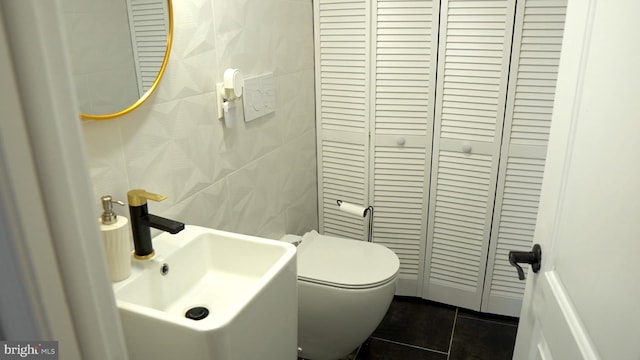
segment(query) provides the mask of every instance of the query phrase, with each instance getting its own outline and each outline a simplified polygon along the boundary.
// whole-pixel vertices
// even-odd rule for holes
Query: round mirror
[[[66,31],[68,48],[70,53],[71,71],[77,92],[82,119],[106,120],[123,115],[135,109],[147,100],[157,87],[165,70],[170,53],[173,31],[172,0],[109,0],[94,2],[88,2],[84,0],[62,0],[62,9]]]

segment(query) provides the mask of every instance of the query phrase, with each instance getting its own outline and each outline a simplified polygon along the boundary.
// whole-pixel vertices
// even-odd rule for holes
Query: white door
[[[619,1],[573,0],[569,2],[548,155],[534,242],[542,245],[542,269],[537,274],[529,273],[513,359],[640,359],[640,271],[638,267],[640,248],[640,43],[640,28],[637,17],[640,12],[640,2],[633,0]]]

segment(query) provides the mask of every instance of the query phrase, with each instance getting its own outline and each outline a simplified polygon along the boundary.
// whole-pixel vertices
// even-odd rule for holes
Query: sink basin
[[[188,225],[183,231],[175,235],[163,233],[152,240],[157,255],[152,260],[132,260],[132,274],[128,279],[114,284],[114,291],[122,321],[130,359],[275,359],[297,359],[297,295],[295,247],[283,242]],[[209,315],[199,320],[187,318],[186,313],[192,308],[206,308]],[[202,310],[196,310],[197,315],[202,315]]]

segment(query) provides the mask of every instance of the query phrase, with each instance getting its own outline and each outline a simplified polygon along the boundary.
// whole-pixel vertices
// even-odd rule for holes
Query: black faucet
[[[147,192],[141,188],[128,191],[127,195],[131,220],[134,248],[134,257],[138,259],[149,259],[153,257],[155,253],[152,245],[151,236],[151,227],[168,232],[172,234],[176,234],[184,229],[184,223],[164,218],[154,215],[148,213],[147,200],[160,201],[165,200],[167,196]]]

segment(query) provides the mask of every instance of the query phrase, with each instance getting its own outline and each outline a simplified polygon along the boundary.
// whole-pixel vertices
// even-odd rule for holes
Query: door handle
[[[524,252],[526,251],[510,251],[508,255],[509,263],[517,269],[518,273],[519,280],[525,280],[525,276],[524,272],[522,268],[518,263],[525,263],[530,264],[532,269],[535,274],[540,270],[541,266],[541,259],[542,255],[541,248],[539,244],[535,244],[532,249],[532,251]]]

